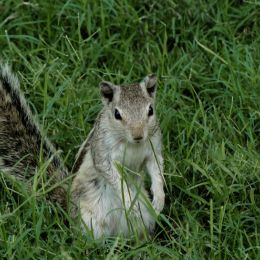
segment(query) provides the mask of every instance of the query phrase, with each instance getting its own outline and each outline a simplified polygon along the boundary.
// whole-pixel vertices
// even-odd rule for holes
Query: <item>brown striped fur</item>
[[[46,181],[52,179],[51,184],[56,184],[67,176],[67,171],[53,146],[45,136],[42,133],[37,123],[33,117],[30,109],[20,89],[19,82],[16,76],[11,71],[7,65],[1,65],[0,68],[0,171],[12,175],[21,180],[28,180],[34,176],[39,166],[40,159],[43,159],[48,165],[46,171],[47,176]],[[66,187],[60,186],[53,190],[49,195],[50,201],[56,201],[64,205],[66,201]],[[42,158],[40,158],[42,153]]]

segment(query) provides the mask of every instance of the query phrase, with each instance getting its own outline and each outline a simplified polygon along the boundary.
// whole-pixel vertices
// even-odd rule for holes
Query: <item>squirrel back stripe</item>
[[[47,174],[47,182],[50,178],[53,185],[67,176],[67,171],[53,146],[48,139],[44,137],[32,115],[31,111],[20,89],[18,80],[7,65],[0,65],[0,171],[12,175],[21,180],[27,180],[34,176],[34,175],[42,158],[48,164],[46,172]],[[58,187],[49,196],[52,201],[57,201],[64,205],[66,198],[64,188]]]

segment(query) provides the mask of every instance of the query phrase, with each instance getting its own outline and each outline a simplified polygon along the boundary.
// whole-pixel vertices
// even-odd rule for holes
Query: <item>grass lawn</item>
[[[246,1],[189,0],[173,1],[100,0],[36,1],[6,0],[0,2],[0,60],[10,63],[18,75],[24,92],[32,109],[53,143],[62,150],[68,169],[72,166],[75,154],[90,130],[101,106],[98,85],[102,79],[120,83],[138,81],[151,72],[156,73],[159,79],[157,98],[157,111],[163,134],[166,187],[166,206],[159,220],[154,236],[147,240],[124,240],[119,238],[96,241],[90,236],[81,234],[80,226],[73,223],[67,213],[47,202],[43,197],[37,200],[19,183],[12,183],[0,174],[0,256],[10,259],[42,258],[59,259],[101,258],[114,259],[121,258],[154,259],[200,259],[205,258],[228,259],[260,259],[260,2],[256,0]]]

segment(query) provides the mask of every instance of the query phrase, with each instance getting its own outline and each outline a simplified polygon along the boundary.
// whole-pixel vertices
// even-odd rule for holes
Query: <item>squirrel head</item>
[[[131,84],[123,86],[115,85],[110,82],[104,81],[100,83],[100,88],[102,97],[102,101],[104,105],[104,110],[106,114],[107,121],[109,125],[108,128],[113,134],[117,135],[119,139],[135,144],[136,143],[141,143],[147,140],[153,133],[157,125],[156,121],[154,105],[156,89],[156,83],[157,79],[155,75],[151,74],[144,78],[144,80],[140,83]]]

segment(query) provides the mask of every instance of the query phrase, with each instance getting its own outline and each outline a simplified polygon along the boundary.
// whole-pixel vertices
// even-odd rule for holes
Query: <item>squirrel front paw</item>
[[[165,193],[162,191],[155,193],[153,197],[152,205],[157,214],[158,214],[163,210],[165,202]]]

